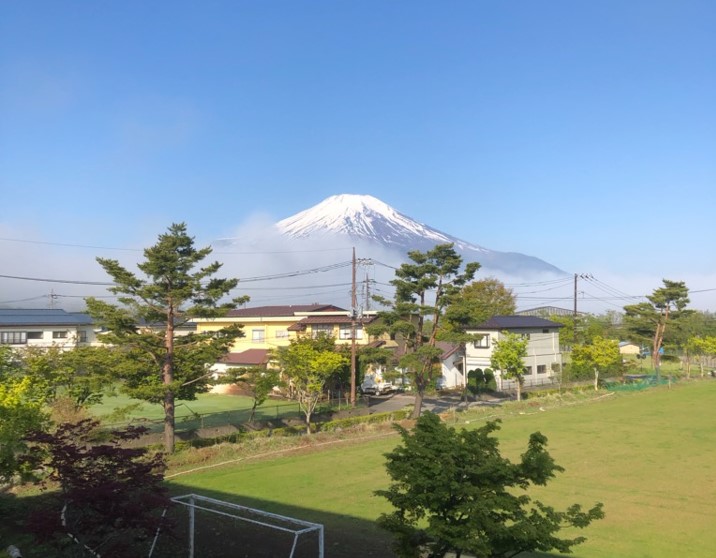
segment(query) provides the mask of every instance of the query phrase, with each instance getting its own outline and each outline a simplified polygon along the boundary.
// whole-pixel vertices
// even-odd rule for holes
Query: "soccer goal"
[[[187,557],[192,558],[249,556],[259,558],[324,558],[324,525],[309,522],[195,494],[188,494],[172,498],[173,503],[178,504],[175,516],[185,526],[179,530],[184,533],[188,542]]]

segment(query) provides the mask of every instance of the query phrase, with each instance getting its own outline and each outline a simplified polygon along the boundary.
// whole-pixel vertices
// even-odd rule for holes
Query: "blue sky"
[[[716,221],[716,4],[710,1],[355,1],[231,1],[181,2],[26,0],[0,3],[0,237],[61,243],[136,248],[153,241],[171,222],[186,221],[192,233],[207,241],[232,234],[250,222],[282,219],[337,193],[372,194],[413,218],[465,240],[497,250],[521,252],[541,258],[569,272],[592,273],[632,294],[648,294],[664,278],[686,281],[691,289],[716,289],[716,259],[712,244]],[[5,274],[24,274],[39,257],[58,262],[85,258],[68,246],[33,258],[30,246],[2,239],[0,249]],[[14,286],[0,283],[3,293]]]

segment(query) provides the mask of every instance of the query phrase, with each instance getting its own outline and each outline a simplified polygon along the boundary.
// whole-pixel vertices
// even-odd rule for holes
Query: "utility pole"
[[[574,288],[573,309],[573,315],[576,325],[577,313],[578,313],[577,308],[577,292],[578,294],[577,285],[578,275],[576,272],[574,275]]]
[[[366,310],[370,310],[370,295],[371,297],[370,288],[370,281],[369,277],[368,272],[366,272],[365,283],[365,300],[364,304]]]
[[[355,247],[353,247],[352,258],[352,264],[351,315],[351,382],[350,403],[352,407],[355,407],[356,401],[356,331],[357,311],[356,288],[356,267],[357,265],[355,251]]]

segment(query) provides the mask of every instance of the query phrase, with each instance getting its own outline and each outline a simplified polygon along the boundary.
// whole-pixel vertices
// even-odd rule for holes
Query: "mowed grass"
[[[196,401],[176,401],[175,415],[178,429],[191,428],[237,423],[248,420],[254,400],[248,396],[211,393],[198,394]],[[164,417],[163,406],[138,400],[122,394],[111,396],[105,396],[101,403],[91,407],[91,413],[109,424],[146,421],[155,421],[159,430]],[[298,414],[297,402],[277,399],[270,399],[256,409],[256,420],[272,419],[290,413]],[[204,420],[197,419],[195,415],[204,415]],[[117,410],[127,409],[118,415]]]
[[[525,448],[529,433],[539,430],[549,438],[549,448],[558,463],[567,469],[546,487],[532,490],[531,495],[559,509],[576,502],[588,506],[603,501],[607,517],[581,532],[589,541],[575,548],[575,557],[711,557],[716,553],[716,381],[696,381],[634,393],[607,395],[594,401],[540,411],[538,406],[504,416],[499,435],[504,453],[515,460]],[[365,440],[341,440],[321,448],[285,454],[279,457],[242,461],[169,479],[174,492],[180,493],[196,492],[325,524],[328,556],[391,556],[388,537],[373,524],[380,513],[389,509],[385,501],[373,494],[375,490],[387,486],[383,455],[400,441],[396,434]],[[484,423],[483,419],[458,414],[457,426],[472,427]]]

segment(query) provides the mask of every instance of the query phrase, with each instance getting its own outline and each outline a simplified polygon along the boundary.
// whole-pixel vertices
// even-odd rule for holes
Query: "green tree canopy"
[[[445,310],[445,320],[447,327],[453,330],[461,330],[467,327],[478,325],[497,315],[513,315],[516,310],[516,300],[512,290],[507,288],[503,283],[495,278],[492,277],[474,281],[462,287],[456,295],[450,299],[450,303]]]
[[[578,369],[590,369],[594,371],[594,388],[598,390],[598,381],[600,372],[606,372],[621,368],[621,357],[618,341],[604,338],[597,336],[592,339],[591,343],[575,345],[572,349],[571,357],[573,366]]]
[[[26,448],[25,438],[30,432],[44,429],[48,424],[48,417],[44,409],[47,393],[44,385],[38,386],[29,375],[25,374],[20,361],[11,348],[0,346],[0,487],[8,485],[16,475],[25,478],[30,474],[32,468],[23,463],[18,457]]]
[[[518,334],[506,331],[502,331],[500,340],[495,342],[491,358],[491,366],[496,369],[499,369],[503,378],[515,380],[517,387],[517,400],[521,401],[521,390],[524,380],[524,374],[525,370],[524,359],[527,355],[528,338],[523,337]]]
[[[336,351],[333,338],[322,335],[316,338],[304,337],[291,340],[289,345],[285,347],[280,347],[273,352],[272,359],[276,361],[281,372],[285,377],[289,385],[289,389],[297,401],[305,418],[307,434],[311,433],[311,417],[318,403],[323,395],[325,386],[331,376],[343,370],[349,363],[347,356]]]
[[[248,299],[244,297],[227,300],[227,296],[237,285],[239,279],[221,279],[213,277],[222,266],[216,261],[202,267],[203,260],[212,252],[210,247],[196,249],[194,239],[187,234],[186,224],[172,224],[166,233],[160,235],[157,244],[144,250],[144,261],[137,266],[144,276],[137,276],[112,259],[96,258],[115,285],[108,290],[118,295],[119,306],[92,298],[87,299],[88,312],[108,331],[100,338],[115,347],[121,357],[117,371],[124,381],[124,388],[130,396],[163,405],[165,417],[164,426],[164,444],[166,453],[174,452],[175,399],[190,400],[209,388],[209,375],[207,368],[229,349],[236,337],[243,335],[239,327],[229,327],[216,331],[178,335],[178,328],[194,317],[217,318]]]
[[[251,413],[247,423],[252,424],[254,419],[256,409],[267,400],[273,389],[281,385],[280,375],[278,370],[273,368],[268,368],[264,366],[253,366],[251,367],[233,367],[228,369],[225,374],[221,375],[217,383],[228,384],[241,384],[252,395],[253,402]]]
[[[426,252],[412,251],[407,254],[411,263],[403,263],[396,271],[391,283],[396,289],[393,303],[381,297],[375,298],[390,309],[379,313],[385,329],[405,343],[406,352],[398,365],[407,369],[415,387],[415,402],[413,418],[420,416],[425,391],[434,379],[441,350],[435,346],[442,326],[441,319],[445,308],[466,284],[472,280],[481,264],[475,262],[466,264],[462,270],[462,259],[451,244],[441,244]]]
[[[498,439],[492,434],[499,428],[499,421],[493,421],[475,430],[456,430],[445,425],[436,414],[427,413],[419,418],[412,433],[397,425],[403,443],[387,455],[386,469],[392,481],[388,489],[375,492],[390,502],[396,510],[381,515],[377,523],[395,536],[394,548],[398,556],[405,558],[427,557],[438,558],[453,552],[458,558],[463,554],[483,558],[499,558],[512,557],[522,552],[549,551],[570,552],[572,547],[585,541],[585,537],[559,538],[559,531],[564,527],[584,528],[604,514],[600,503],[585,512],[577,503],[562,512],[529,497],[527,491],[531,485],[545,485],[564,469],[557,465],[546,449],[547,439],[539,431],[530,436],[528,445],[519,462],[513,463],[500,455]]]
[[[685,315],[684,311],[689,302],[688,289],[684,283],[663,279],[663,287],[655,289],[652,294],[646,297],[648,301],[624,307],[625,315],[625,324],[630,332],[639,340],[650,339],[652,348],[651,353],[653,365],[658,377],[660,369],[660,351],[663,346],[667,332],[667,324],[677,321]]]

